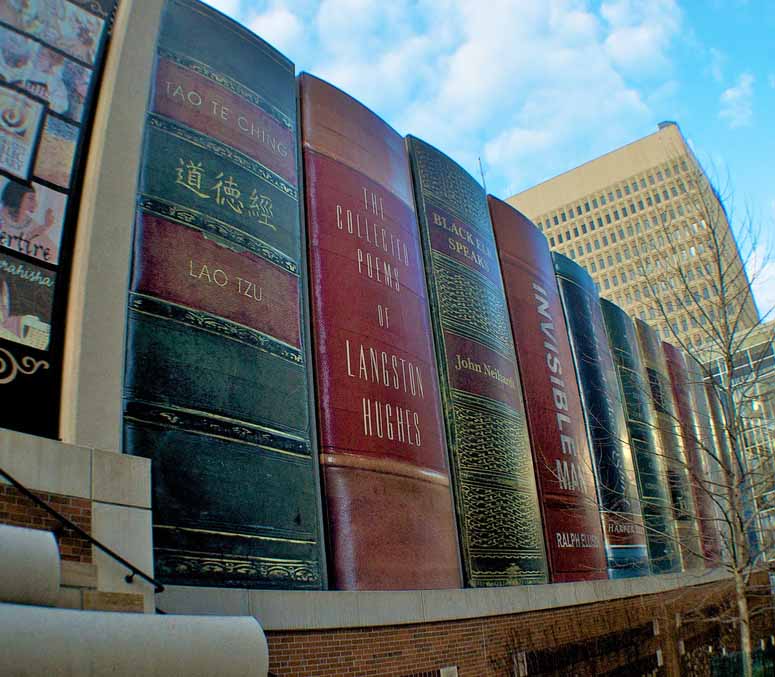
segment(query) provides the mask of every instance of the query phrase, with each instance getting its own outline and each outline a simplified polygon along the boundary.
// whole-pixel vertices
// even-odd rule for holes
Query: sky
[[[775,4],[773,0],[450,0],[207,0],[210,4],[247,26],[294,61],[298,72],[306,70],[338,86],[379,114],[401,134],[411,133],[438,147],[480,179],[480,158],[487,190],[503,199],[656,130],[659,120],[676,120],[703,166],[729,196],[727,206],[736,230],[750,220],[762,233],[749,275],[755,277],[754,294],[762,314],[775,305]]]

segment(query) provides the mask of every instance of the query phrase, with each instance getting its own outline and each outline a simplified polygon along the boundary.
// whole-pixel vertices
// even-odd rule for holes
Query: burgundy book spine
[[[324,500],[327,514],[331,585],[339,589],[419,589],[460,587],[461,581],[454,518],[424,270],[407,157],[402,138],[380,118],[340,90],[305,73],[299,79],[301,104],[312,314]]]
[[[713,562],[717,564],[728,554],[723,551],[730,542],[722,537],[723,526],[731,509],[726,505],[727,493],[724,488],[727,484],[722,475],[722,470],[719,461],[723,456],[716,431],[716,422],[712,415],[704,371],[700,363],[692,356],[685,356],[689,385],[692,395],[699,436],[699,444],[704,474],[714,495],[710,501],[713,519],[709,527],[713,532],[718,554]]]
[[[548,243],[539,230],[520,212],[491,195],[487,198],[497,244],[522,383],[552,581],[559,582],[606,579],[606,558],[592,463],[568,334]]]
[[[674,394],[671,385],[667,363],[661,340],[655,329],[640,319],[635,319],[637,333],[648,376],[652,402],[656,411],[657,430],[666,456],[671,500],[680,543],[683,566],[684,570],[703,568],[703,561],[690,478]]]
[[[300,303],[298,280],[285,270],[250,252],[235,252],[220,245],[201,232],[144,212],[137,218],[132,279],[132,292],[164,299],[168,302],[195,308],[272,336],[297,349],[301,350],[301,324],[298,309]]]
[[[663,348],[667,361],[681,429],[693,496],[696,509],[703,557],[707,568],[712,568],[720,562],[721,552],[715,512],[709,490],[709,477],[706,462],[703,457],[705,453],[697,415],[699,403],[696,402],[689,379],[689,373],[683,351],[671,344],[663,341]]]

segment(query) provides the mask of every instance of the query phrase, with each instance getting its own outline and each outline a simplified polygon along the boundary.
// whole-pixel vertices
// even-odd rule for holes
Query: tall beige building
[[[582,265],[593,277],[602,295],[617,303],[630,314],[649,322],[667,340],[675,333],[693,347],[701,348],[709,344],[708,328],[723,315],[730,317],[740,314],[740,328],[756,323],[758,314],[724,208],[675,122],[662,122],[658,131],[509,198],[509,202],[533,220],[542,229],[553,251],[563,253]]]

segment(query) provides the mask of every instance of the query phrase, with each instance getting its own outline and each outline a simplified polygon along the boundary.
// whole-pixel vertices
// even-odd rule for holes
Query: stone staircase
[[[98,590],[98,570],[95,564],[61,560],[59,548],[53,532],[0,524],[0,674],[4,677],[98,677],[102,675],[145,677],[268,677],[268,647],[263,631],[254,618],[144,614],[145,600],[143,593],[107,592]]]
[[[97,566],[93,564],[62,560],[60,568],[60,587],[56,602],[56,607],[70,609],[135,613],[144,613],[144,597],[142,593],[106,592],[97,590]]]

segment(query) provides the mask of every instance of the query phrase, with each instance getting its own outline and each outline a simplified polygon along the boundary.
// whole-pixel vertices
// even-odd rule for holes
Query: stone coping
[[[727,572],[721,569],[614,580],[480,589],[361,592],[321,591],[276,591],[193,587],[168,585],[156,598],[157,608],[171,614],[253,615],[266,631],[309,630],[382,626],[446,621],[529,612],[599,602],[621,598],[662,593],[686,587],[716,582],[728,578]]]
[[[657,593],[723,580],[727,575],[723,569],[615,580],[482,589],[363,592],[321,591],[278,591],[170,586],[156,598],[157,607],[170,614],[253,616],[268,630],[305,630],[365,627],[444,621],[529,612]],[[150,539],[150,464],[147,459],[72,445],[7,430],[0,430],[0,464],[31,489],[91,499],[98,502],[95,508],[95,535],[121,551],[132,561],[139,559],[146,570],[151,570]],[[130,544],[112,543],[112,536],[138,531],[148,537],[140,544],[135,537]],[[133,511],[131,515],[120,515],[100,530],[102,512]],[[148,513],[133,531],[124,523],[129,517],[138,518],[137,512]],[[123,581],[124,570],[117,566],[115,576],[121,591],[133,592]]]
[[[54,440],[0,428],[0,466],[31,490],[87,499],[94,501],[149,510],[151,506],[150,472],[152,463],[146,458],[74,445]],[[0,483],[8,483],[1,477]]]

